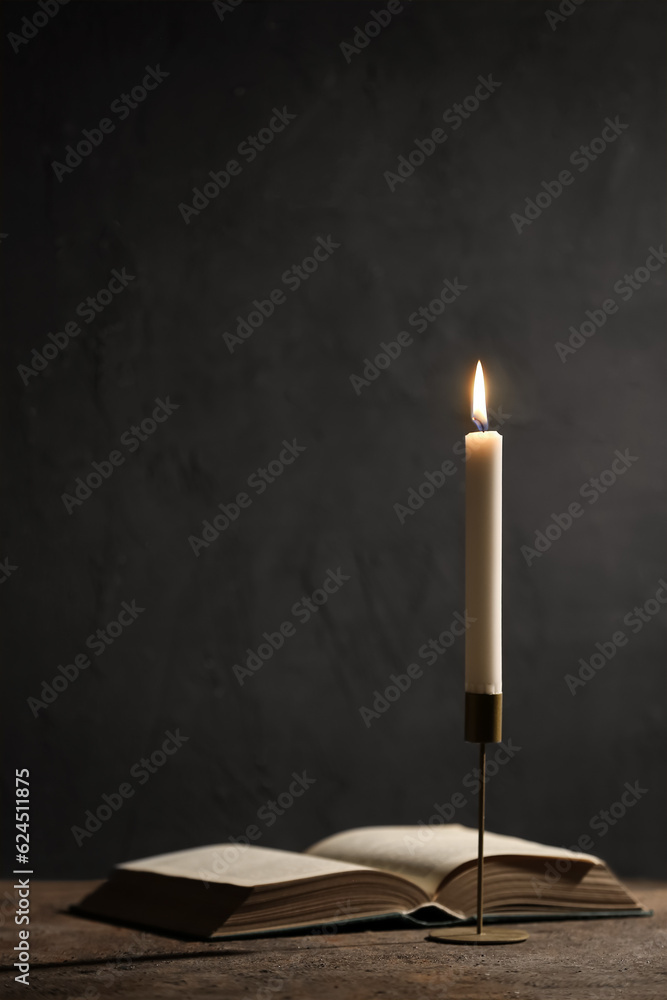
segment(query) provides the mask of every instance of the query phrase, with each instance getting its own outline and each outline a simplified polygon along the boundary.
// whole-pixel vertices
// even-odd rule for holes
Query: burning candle
[[[465,575],[466,613],[471,624],[466,634],[465,665],[465,691],[474,694],[500,694],[502,689],[501,602],[502,580],[502,436],[497,432],[488,430],[484,377],[481,362],[477,362],[473,391],[472,418],[479,431],[466,434],[465,440],[466,462],[466,520]]]

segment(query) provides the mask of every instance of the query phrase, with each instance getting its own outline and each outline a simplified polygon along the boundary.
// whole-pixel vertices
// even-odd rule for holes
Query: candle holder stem
[[[467,742],[476,742],[479,746],[479,773],[478,830],[477,887],[477,903],[476,928],[469,926],[455,927],[431,933],[428,939],[451,944],[468,944],[487,945],[523,942],[529,937],[526,933],[502,927],[484,931],[483,919],[484,903],[484,844],[486,799],[486,742],[500,742],[502,738],[502,694],[482,694],[466,693],[465,708],[465,738]]]
[[[483,741],[479,746],[479,765],[481,786],[478,805],[478,854],[477,877],[477,934],[481,935],[483,931],[483,906],[484,884],[484,866],[483,862],[484,854],[485,803],[486,781],[486,745]]]

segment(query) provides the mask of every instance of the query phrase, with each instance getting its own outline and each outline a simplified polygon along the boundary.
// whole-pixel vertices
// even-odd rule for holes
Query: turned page
[[[160,855],[118,865],[121,870],[140,871],[199,880],[206,882],[252,887],[361,870],[359,865],[282,850],[227,843]]]
[[[346,831],[322,840],[308,849],[308,853],[386,870],[410,880],[422,888],[431,898],[435,897],[442,882],[454,869],[477,858],[477,830],[456,824],[439,826],[409,826],[369,827]],[[572,852],[564,848],[552,847],[509,836],[485,833],[484,852],[486,858],[496,855],[514,855],[583,860],[598,864],[600,860],[590,855]]]

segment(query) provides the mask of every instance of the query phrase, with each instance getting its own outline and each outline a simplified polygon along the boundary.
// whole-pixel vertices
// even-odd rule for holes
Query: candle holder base
[[[495,927],[491,930],[484,929],[480,934],[475,928],[466,926],[450,928],[446,930],[430,933],[427,939],[443,943],[473,945],[489,945],[519,943],[527,940],[530,936],[525,932],[512,929]]]

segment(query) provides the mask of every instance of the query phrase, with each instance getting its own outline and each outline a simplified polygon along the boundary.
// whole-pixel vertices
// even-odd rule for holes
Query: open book
[[[75,909],[88,915],[175,932],[204,939],[320,927],[381,918],[390,926],[444,925],[472,917],[476,909],[477,830],[454,824],[437,827],[397,826],[355,829],[326,838],[302,854],[250,845],[223,844],[162,855],[118,865],[109,880],[85,898]],[[648,913],[598,858],[506,836],[485,834],[485,914],[533,919],[539,916],[626,915]]]

